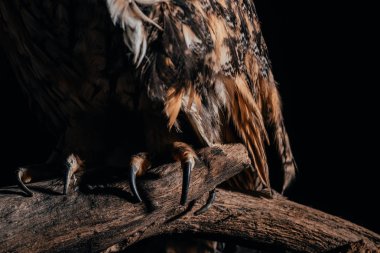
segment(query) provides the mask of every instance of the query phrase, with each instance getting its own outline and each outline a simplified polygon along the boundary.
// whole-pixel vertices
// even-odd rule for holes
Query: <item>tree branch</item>
[[[76,192],[64,197],[56,193],[62,191],[62,184],[55,181],[40,182],[33,184],[32,189],[42,191],[31,198],[14,195],[19,191],[13,188],[0,190],[0,249],[10,252],[44,252],[48,251],[61,252],[66,251],[85,252],[110,251],[124,248],[147,237],[168,233],[187,233],[222,237],[239,241],[246,244],[285,248],[299,251],[316,252],[331,250],[344,245],[350,245],[360,240],[364,243],[361,248],[374,249],[380,245],[380,236],[368,230],[341,219],[281,198],[270,199],[221,190],[217,191],[216,201],[210,210],[199,216],[192,215],[204,203],[208,192],[217,185],[250,166],[250,161],[243,145],[225,145],[203,149],[199,153],[200,160],[193,171],[190,185],[189,200],[201,198],[196,204],[183,207],[179,205],[181,192],[182,172],[179,163],[167,164],[151,170],[140,182],[139,188],[143,191],[144,204],[132,203],[129,189],[125,181],[113,183],[100,191],[86,194]],[[51,194],[45,193],[48,188]]]

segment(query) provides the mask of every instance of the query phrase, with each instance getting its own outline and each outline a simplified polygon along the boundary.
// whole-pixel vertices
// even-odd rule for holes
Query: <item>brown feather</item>
[[[181,108],[182,100],[182,98],[184,94],[184,90],[182,89],[178,91],[174,88],[172,87],[168,89],[166,98],[165,107],[165,112],[168,118],[168,126],[169,130],[171,129],[176,121]]]
[[[257,105],[253,100],[252,94],[243,82],[237,83],[233,80],[227,78],[223,78],[223,82],[229,95],[231,118],[238,134],[246,145],[252,159],[254,166],[257,171],[260,178],[267,187],[270,187],[269,175],[266,158],[263,138],[267,136],[262,117],[260,112],[257,107]]]

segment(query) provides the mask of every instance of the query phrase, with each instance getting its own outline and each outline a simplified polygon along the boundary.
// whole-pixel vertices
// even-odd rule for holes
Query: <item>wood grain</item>
[[[339,218],[287,200],[282,197],[268,198],[218,189],[215,203],[208,211],[198,216],[192,214],[203,205],[208,196],[208,192],[224,181],[250,166],[250,161],[246,150],[243,145],[236,144],[206,148],[199,151],[200,158],[192,174],[189,196],[190,203],[186,206],[180,206],[182,172],[179,163],[167,164],[153,169],[138,182],[145,202],[138,204],[134,203],[129,193],[130,191],[125,181],[115,182],[101,189],[89,193],[73,192],[66,197],[59,194],[62,190],[62,183],[55,180],[32,184],[31,188],[38,192],[31,198],[23,197],[19,189],[14,188],[0,189],[0,252],[113,252],[127,247],[145,238],[157,235],[178,233],[226,239],[257,247],[281,248],[305,252],[350,252],[338,249],[361,242],[361,249],[366,249],[370,252],[378,250],[380,245],[380,236],[366,229]],[[190,200],[200,199],[195,202]]]

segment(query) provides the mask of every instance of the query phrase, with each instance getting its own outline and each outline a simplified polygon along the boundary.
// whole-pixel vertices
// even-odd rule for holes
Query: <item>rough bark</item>
[[[139,187],[143,193],[144,203],[139,204],[133,203],[128,186],[124,181],[112,183],[104,188],[90,193],[74,192],[67,196],[58,195],[63,186],[58,181],[48,181],[33,184],[32,188],[38,192],[32,199],[17,195],[18,189],[0,189],[0,251],[11,252],[96,252],[101,251],[110,252],[124,248],[147,237],[169,233],[196,234],[233,240],[258,247],[286,248],[297,251],[316,252],[338,250],[333,252],[349,252],[340,246],[354,245],[358,240],[361,248],[375,250],[380,246],[380,236],[366,229],[341,219],[281,198],[268,199],[264,197],[249,195],[218,189],[215,204],[205,213],[196,217],[193,213],[204,204],[208,192],[222,182],[250,166],[248,155],[243,145],[224,145],[199,151],[200,160],[193,171],[190,185],[189,200],[200,199],[183,207],[179,205],[182,179],[182,172],[179,163],[167,164],[151,170],[145,177],[140,180]]]

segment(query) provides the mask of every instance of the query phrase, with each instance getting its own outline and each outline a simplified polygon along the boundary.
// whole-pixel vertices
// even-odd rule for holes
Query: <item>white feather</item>
[[[167,1],[163,0],[107,0],[107,4],[111,18],[114,24],[119,24],[121,28],[125,31],[124,36],[124,41],[127,47],[130,49],[134,56],[133,61],[136,66],[139,66],[144,58],[147,50],[147,34],[145,30],[144,23],[148,23],[155,26],[158,29],[162,30],[161,26],[158,25],[155,21],[144,14],[136,3],[144,5],[154,5]]]
[[[188,46],[186,47],[190,49],[196,44],[201,44],[202,42],[195,34],[187,25],[183,25],[182,28],[183,33],[186,45]]]

